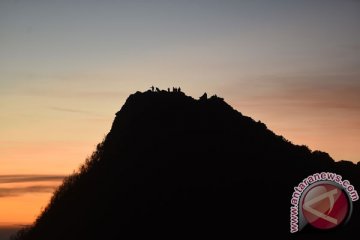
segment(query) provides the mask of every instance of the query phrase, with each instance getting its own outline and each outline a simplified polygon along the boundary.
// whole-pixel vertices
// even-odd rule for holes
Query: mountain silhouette
[[[335,230],[326,232],[306,230],[295,234],[290,234],[290,201],[295,186],[310,174],[323,171],[339,173],[356,187],[360,188],[360,165],[345,161],[335,162],[327,153],[319,151],[311,151],[308,147],[295,145],[281,136],[275,134],[263,124],[241,114],[217,96],[209,97],[205,94],[197,100],[185,95],[180,89],[166,90],[151,90],[130,95],[121,109],[116,115],[111,130],[78,172],[66,178],[61,186],[57,189],[48,205],[32,225],[20,231],[12,238],[17,240],[98,239],[122,239],[130,236],[165,237],[169,239],[180,236],[187,237],[231,236],[235,237],[253,236],[252,238],[264,236],[284,239],[358,239],[360,218],[359,200],[353,204],[354,212],[348,224]]]

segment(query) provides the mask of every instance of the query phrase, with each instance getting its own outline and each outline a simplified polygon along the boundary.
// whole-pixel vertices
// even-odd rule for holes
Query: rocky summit
[[[294,189],[305,177],[317,172],[334,172],[350,180],[355,187],[360,188],[360,165],[347,161],[336,162],[325,152],[311,150],[304,145],[296,145],[268,129],[265,124],[243,115],[217,96],[208,97],[205,93],[199,100],[186,95],[179,89],[167,90],[154,89],[144,92],[140,92],[130,95],[116,116],[110,131],[91,156],[78,171],[65,179],[63,183],[55,192],[51,200],[32,226],[22,229],[13,239],[20,240],[37,240],[126,239],[130,236],[163,237],[169,239],[177,237],[212,237],[255,238],[265,236],[276,239],[358,239],[360,219],[359,201],[353,203],[353,215],[346,226],[328,232],[305,228],[301,233],[290,234],[290,212],[291,200]]]

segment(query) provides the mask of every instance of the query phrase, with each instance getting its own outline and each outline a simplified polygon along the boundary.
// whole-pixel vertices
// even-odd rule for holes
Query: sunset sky
[[[128,95],[138,90],[146,92],[152,85],[162,88],[180,86],[185,93],[197,98],[205,92],[219,95],[240,112],[264,123],[271,129],[296,144],[306,144],[313,150],[318,149],[328,152],[335,160],[360,161],[360,0],[235,0],[124,1],[68,0],[55,1],[41,0],[0,0],[0,225],[23,224],[32,222],[49,200],[51,193],[65,175],[71,174],[88,157],[110,129],[114,115],[124,103]]]

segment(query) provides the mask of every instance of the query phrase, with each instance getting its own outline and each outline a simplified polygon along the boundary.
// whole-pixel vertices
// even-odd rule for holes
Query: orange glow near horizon
[[[40,183],[34,182],[20,183],[16,183],[0,184],[1,192],[8,195],[0,195],[0,226],[23,225],[27,225],[33,223],[36,218],[47,205],[52,195],[55,188],[59,186],[61,182],[57,181],[48,181]]]
[[[90,156],[95,149],[96,143],[84,141],[82,142],[78,141],[60,142],[56,141],[46,142],[10,142],[0,141],[0,158],[2,159],[0,171],[0,175],[7,174],[69,174],[73,171],[76,171],[85,160],[86,158]]]
[[[40,193],[42,194],[37,194],[22,196],[12,197],[0,198],[0,225],[4,226],[13,225],[20,225],[24,224],[25,225],[33,223],[36,218],[40,213],[42,209],[46,206],[52,195],[52,193]]]

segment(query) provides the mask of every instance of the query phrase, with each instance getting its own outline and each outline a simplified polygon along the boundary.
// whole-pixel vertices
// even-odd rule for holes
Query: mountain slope
[[[269,236],[283,236],[289,238],[289,217],[290,201],[293,188],[305,177],[316,172],[331,171],[342,175],[356,186],[360,186],[360,167],[349,162],[335,163],[328,154],[318,151],[312,152],[305,146],[297,146],[270,131],[264,124],[242,115],[218,97],[194,99],[181,92],[149,91],[143,93],[138,92],[130,96],[117,114],[109,133],[78,173],[69,176],[55,193],[51,201],[32,227],[19,232],[15,239],[121,239],[129,234],[136,235],[174,236],[192,234],[198,234],[203,237],[219,233],[240,237],[246,235],[261,236],[265,233]],[[344,236],[348,239],[356,239],[356,226],[360,223],[359,204],[355,201],[353,217],[346,227],[325,234],[328,239],[337,239]],[[304,233],[290,236],[297,239],[315,239],[319,233]]]

